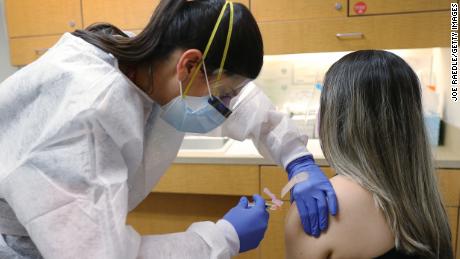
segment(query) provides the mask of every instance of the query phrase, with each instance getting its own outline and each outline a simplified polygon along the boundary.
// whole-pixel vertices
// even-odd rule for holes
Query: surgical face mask
[[[179,131],[194,133],[207,133],[221,125],[231,113],[231,111],[227,109],[224,104],[209,92],[209,96],[197,97],[187,96],[183,96],[182,91],[182,84],[179,80],[180,95],[176,97],[167,104],[162,107],[162,111],[159,116]]]

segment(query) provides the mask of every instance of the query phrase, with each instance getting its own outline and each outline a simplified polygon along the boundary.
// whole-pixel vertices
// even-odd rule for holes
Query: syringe
[[[274,204],[275,203],[269,202],[265,202],[265,206],[266,210],[267,208],[271,210],[275,210],[279,207]],[[249,204],[248,202],[248,207],[251,208],[255,206],[255,202],[250,202]]]

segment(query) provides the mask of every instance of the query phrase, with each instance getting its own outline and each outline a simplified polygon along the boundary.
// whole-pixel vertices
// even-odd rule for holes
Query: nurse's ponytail
[[[73,35],[79,37],[105,51],[112,54],[122,63],[135,65],[168,58],[175,49],[198,49],[203,52],[225,1],[221,0],[162,0],[154,12],[147,26],[138,35],[131,38],[118,28],[113,25],[105,23],[94,24],[83,30],[76,30]],[[260,72],[263,61],[263,46],[261,34],[254,18],[246,6],[239,3],[234,3],[234,18],[233,31],[227,60],[223,69],[250,78],[256,78]],[[217,69],[220,63],[225,44],[229,22],[229,8],[227,8],[206,59],[207,70]]]

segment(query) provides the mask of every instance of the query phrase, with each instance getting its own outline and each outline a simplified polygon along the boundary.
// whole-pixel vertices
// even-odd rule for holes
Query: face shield
[[[233,98],[239,95],[242,90],[248,83],[253,80],[236,74],[230,75],[224,72],[224,73],[220,80],[211,80],[210,85],[210,89],[211,95],[219,99],[226,107],[231,108],[230,104]]]

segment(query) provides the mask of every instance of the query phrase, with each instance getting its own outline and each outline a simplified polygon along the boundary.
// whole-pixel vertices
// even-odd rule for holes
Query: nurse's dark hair
[[[203,52],[209,39],[225,1],[221,0],[161,0],[145,28],[137,36],[130,38],[122,31],[113,25],[105,23],[94,24],[83,30],[76,30],[73,34],[103,50],[114,55],[121,63],[135,65],[154,60],[167,59],[175,49],[198,49]],[[238,74],[253,79],[257,77],[262,67],[263,61],[263,41],[257,23],[247,7],[239,3],[234,3],[234,16],[233,31],[227,58],[224,69],[230,73]],[[205,61],[207,70],[213,71],[219,67],[224,50],[229,26],[230,9],[228,6]]]
[[[451,237],[445,208],[442,203],[441,196],[438,188],[431,150],[425,127],[421,99],[421,90],[417,75],[403,59],[390,52],[375,50],[364,50],[348,54],[334,64],[326,74],[321,95],[319,128],[321,146],[327,160],[339,175],[344,175],[372,193],[376,204],[382,212],[395,238],[396,247],[406,252],[417,254],[423,258],[452,259]]]

